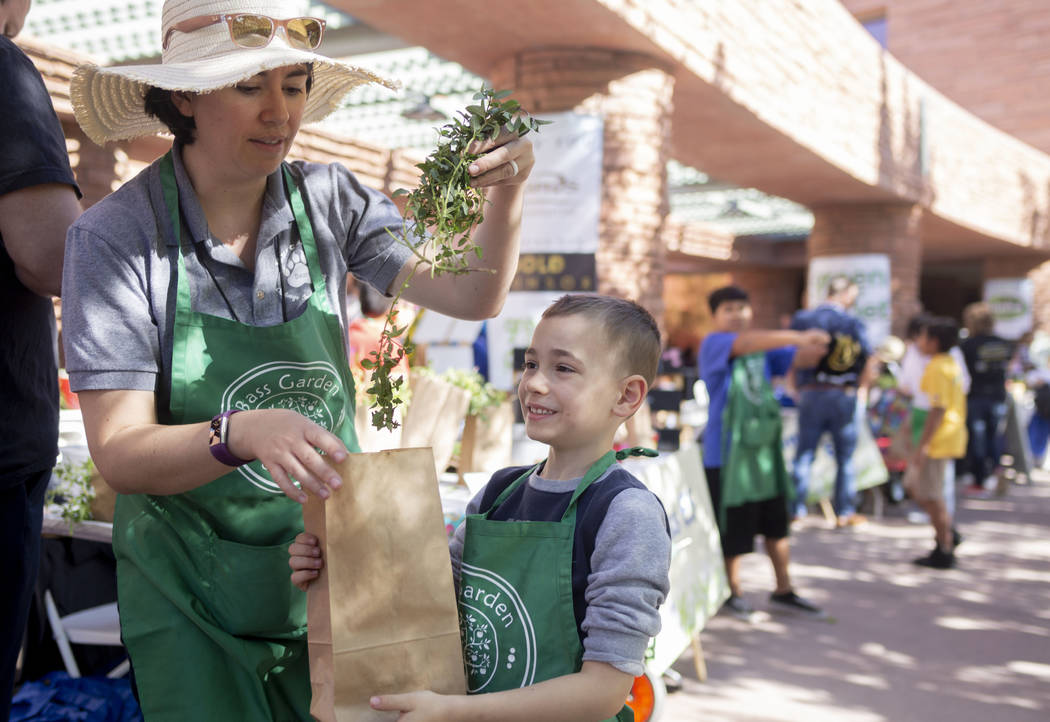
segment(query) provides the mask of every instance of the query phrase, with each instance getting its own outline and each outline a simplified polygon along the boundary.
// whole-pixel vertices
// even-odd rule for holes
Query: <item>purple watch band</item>
[[[211,432],[209,450],[215,459],[228,466],[237,467],[247,464],[251,460],[244,460],[232,454],[227,445],[229,425],[229,418],[241,410],[233,409],[218,413],[211,421]]]

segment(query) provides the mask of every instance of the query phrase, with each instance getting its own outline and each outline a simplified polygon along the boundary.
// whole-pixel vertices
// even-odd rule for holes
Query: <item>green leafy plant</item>
[[[401,338],[407,327],[396,324],[396,304],[421,265],[427,265],[432,276],[447,274],[461,275],[473,271],[493,271],[471,266],[471,259],[481,259],[482,249],[470,238],[473,231],[484,220],[485,190],[470,186],[469,166],[481,155],[475,151],[479,145],[498,136],[503,127],[521,137],[548,122],[535,119],[522,109],[517,101],[509,98],[511,91],[484,88],[473,96],[476,103],[459,112],[459,116],[439,129],[438,148],[419,165],[422,180],[413,191],[398,190],[394,196],[406,196],[405,222],[400,233],[388,232],[411,251],[416,260],[412,271],[397,293],[382,332],[379,349],[361,364],[371,372],[367,392],[374,400],[371,406],[373,427],[393,429],[399,424],[393,419],[404,377],[391,378],[391,373],[403,357],[412,351],[411,344],[402,342]]]
[[[59,482],[47,490],[45,497],[45,504],[57,506],[63,519],[68,522],[71,534],[76,524],[91,519],[91,504],[95,498],[95,489],[91,479],[96,469],[93,462],[89,459],[80,463],[64,461],[55,466],[54,474]]]
[[[487,412],[503,403],[509,397],[508,393],[497,388],[485,380],[476,369],[469,370],[450,368],[440,374],[436,374],[428,368],[416,369],[426,375],[432,375],[468,392],[470,396],[468,415],[479,416],[483,419],[487,418]]]

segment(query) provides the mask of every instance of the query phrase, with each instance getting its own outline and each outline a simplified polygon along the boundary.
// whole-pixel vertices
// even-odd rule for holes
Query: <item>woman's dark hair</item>
[[[189,145],[194,142],[196,126],[194,119],[182,114],[175,105],[172,99],[173,91],[150,86],[147,90],[144,97],[144,110],[147,115],[154,117],[161,121],[174,136],[177,142],[183,145]],[[313,79],[312,64],[307,64],[306,91],[308,95],[311,90]]]
[[[146,92],[144,100],[144,110],[147,115],[154,117],[161,121],[175,137],[177,143],[184,145],[191,145],[195,139],[196,124],[193,118],[182,114],[175,105],[172,98],[173,91],[150,86]]]

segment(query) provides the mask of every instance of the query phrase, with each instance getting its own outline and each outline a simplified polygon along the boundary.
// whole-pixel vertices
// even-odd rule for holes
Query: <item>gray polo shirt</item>
[[[175,311],[177,239],[164,203],[158,160],[109,196],[87,210],[70,228],[67,238],[63,284],[63,334],[66,362],[72,390],[122,389],[156,391],[159,409],[167,408]],[[183,251],[190,283],[193,310],[257,326],[271,326],[299,316],[305,309],[313,286],[280,170],[269,176],[258,237],[254,274],[212,234],[176,147],[173,154],[182,217]],[[347,273],[385,292],[411,254],[388,234],[386,228],[400,228],[403,219],[394,204],[380,192],[363,187],[342,165],[293,162],[290,167],[303,196],[313,229],[330,306],[338,311],[345,337],[345,280]]]

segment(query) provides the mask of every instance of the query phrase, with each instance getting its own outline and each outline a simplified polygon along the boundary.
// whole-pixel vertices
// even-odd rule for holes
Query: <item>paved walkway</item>
[[[958,551],[959,569],[948,571],[925,570],[908,563],[932,548],[931,527],[909,524],[898,509],[881,521],[845,531],[828,530],[822,520],[808,518],[794,536],[792,569],[797,590],[827,608],[836,621],[820,622],[768,610],[766,599],[773,575],[765,555],[749,554],[744,565],[744,591],[759,610],[753,624],[722,615],[711,620],[701,637],[709,673],[706,684],[697,681],[688,652],[675,666],[685,677],[682,689],[668,696],[663,720],[854,722],[892,721],[1011,722],[1050,720],[1050,477],[1012,488],[1005,499],[961,499],[957,525],[966,539]]]

